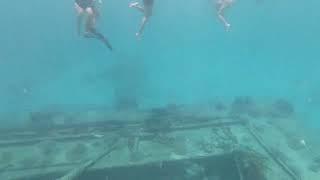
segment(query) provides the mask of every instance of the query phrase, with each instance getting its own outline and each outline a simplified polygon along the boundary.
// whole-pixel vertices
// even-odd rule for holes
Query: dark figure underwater
[[[81,33],[81,26],[84,14],[85,16],[86,14],[85,31],[83,35],[83,36],[87,38],[95,38],[101,41],[112,51],[112,47],[106,37],[96,30],[95,25],[96,25],[96,21],[100,14],[99,13],[97,9],[95,4],[97,0],[75,0],[75,8],[77,12],[78,17],[77,18],[77,28],[79,36]],[[100,5],[103,1],[99,0]]]

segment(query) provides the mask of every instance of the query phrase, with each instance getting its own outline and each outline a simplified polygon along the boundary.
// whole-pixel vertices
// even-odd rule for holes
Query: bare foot
[[[130,9],[131,8],[136,6],[140,3],[136,2],[133,2],[129,4]]]
[[[225,25],[226,32],[229,32],[230,30],[231,24],[228,23],[226,24]]]
[[[141,34],[139,33],[137,33],[135,34],[138,40],[141,40]]]

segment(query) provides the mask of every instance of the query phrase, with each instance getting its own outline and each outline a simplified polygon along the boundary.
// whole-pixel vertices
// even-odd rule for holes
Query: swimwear
[[[94,0],[75,0],[75,1],[82,9],[93,8],[94,6]]]

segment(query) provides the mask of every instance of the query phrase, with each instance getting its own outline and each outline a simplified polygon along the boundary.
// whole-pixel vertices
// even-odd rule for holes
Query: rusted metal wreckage
[[[90,179],[100,180],[149,179],[159,180],[168,179],[198,179],[249,180],[278,179],[299,180],[301,177],[275,154],[264,141],[250,120],[239,116],[230,116],[226,114],[208,113],[195,113],[194,111],[163,108],[149,110],[129,112],[83,112],[87,117],[91,113],[91,121],[73,121],[69,124],[62,114],[52,120],[49,125],[38,126],[40,123],[22,128],[1,130],[0,136],[0,179],[31,180],[57,179],[61,180]],[[43,122],[47,116],[42,114],[40,118]],[[94,118],[93,114],[99,114],[99,118]],[[33,123],[39,117],[32,117]]]

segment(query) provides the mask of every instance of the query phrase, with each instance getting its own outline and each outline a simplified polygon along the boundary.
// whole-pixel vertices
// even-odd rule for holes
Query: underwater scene
[[[320,175],[320,48],[319,44],[320,20],[319,1],[260,0],[46,0],[3,1],[0,13],[0,123],[0,180],[223,180],[320,180]]]

